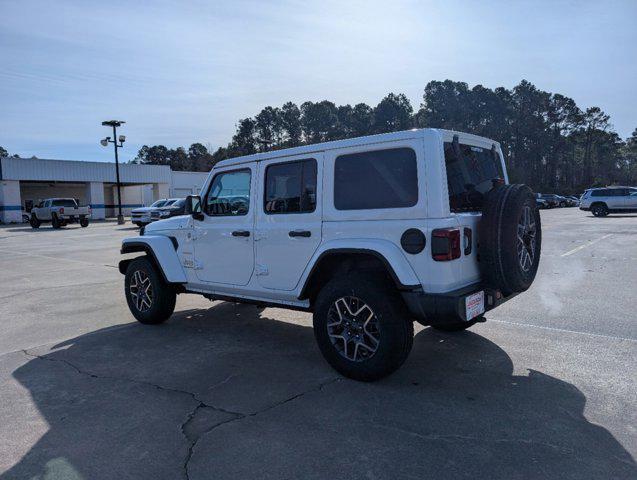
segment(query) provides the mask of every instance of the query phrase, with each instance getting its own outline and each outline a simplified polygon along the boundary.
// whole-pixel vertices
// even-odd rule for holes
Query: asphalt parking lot
[[[309,314],[205,300],[194,295],[180,295],[173,319],[157,327],[138,325],[129,313],[123,295],[123,279],[117,269],[120,239],[137,233],[135,229],[108,222],[54,231],[46,225],[34,232],[26,225],[0,227],[0,478],[126,479],[367,478],[635,479],[637,447],[637,215],[597,218],[573,208],[542,211],[544,241],[540,272],[531,290],[490,313],[487,322],[462,333],[446,334],[418,326],[411,356],[396,374],[378,383],[364,384],[341,378],[327,366],[315,345]]]

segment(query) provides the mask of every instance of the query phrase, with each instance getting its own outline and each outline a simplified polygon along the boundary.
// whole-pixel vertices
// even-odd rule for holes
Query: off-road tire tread
[[[500,186],[488,193],[484,203],[481,222],[479,227],[480,233],[479,249],[480,257],[480,267],[483,278],[488,286],[500,289],[504,295],[527,290],[533,281],[537,272],[541,249],[541,221],[536,202],[532,192],[528,186],[521,184]],[[527,202],[536,221],[536,253],[534,262],[528,275],[522,272],[517,262],[516,243],[517,233],[517,224],[521,209]]]
[[[165,283],[161,275],[157,270],[155,266],[146,256],[142,256],[135,259],[129,263],[125,277],[125,296],[130,310],[133,315],[140,323],[145,324],[155,325],[163,323],[171,316],[174,311],[176,302],[176,292],[170,285]],[[139,312],[133,304],[129,294],[129,286],[130,278],[135,270],[143,269],[148,275],[153,286],[154,299],[151,308],[144,312]]]
[[[366,382],[375,381],[391,374],[403,364],[412,349],[414,332],[413,324],[402,299],[394,287],[380,277],[358,274],[350,274],[336,277],[327,283],[320,291],[314,306],[314,333],[320,350],[330,365],[341,374],[352,379]],[[325,323],[330,306],[338,297],[354,295],[367,302],[377,315],[381,324],[381,346],[372,358],[364,362],[352,362],[341,356],[334,348],[327,334]]]

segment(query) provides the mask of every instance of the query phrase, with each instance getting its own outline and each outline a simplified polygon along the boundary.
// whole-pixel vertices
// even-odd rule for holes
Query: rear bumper
[[[590,211],[590,207],[579,206],[579,209],[585,211]]]
[[[80,219],[81,218],[91,218],[91,214],[59,214],[58,217],[63,220],[70,221],[75,221]]]
[[[436,294],[428,293],[421,291],[411,291],[401,292],[411,314],[422,323],[431,325],[449,323],[455,323],[467,321],[466,314],[466,297],[484,290],[484,300],[485,312],[493,309],[518,295],[512,294],[506,297],[498,290],[486,287],[480,284],[474,284],[451,292]]]

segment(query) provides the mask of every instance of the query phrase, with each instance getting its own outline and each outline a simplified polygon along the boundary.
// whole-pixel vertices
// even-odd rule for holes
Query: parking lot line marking
[[[590,241],[571,250],[561,255],[561,257],[565,257],[573,254],[600,241],[609,237],[613,235],[614,234],[607,234],[595,240]]]
[[[631,342],[637,342],[637,340],[629,338],[610,335],[600,334],[566,329],[530,324],[508,321],[504,320],[488,319],[488,322],[502,323],[512,325],[528,327],[553,331],[590,336],[595,337],[615,340],[619,340]]]
[[[55,260],[58,261],[64,261],[74,263],[78,263],[86,265],[115,268],[118,266],[112,265],[102,264],[98,264],[81,260],[63,258],[39,254],[15,251],[11,251],[10,254],[15,254],[33,257],[37,257]]]

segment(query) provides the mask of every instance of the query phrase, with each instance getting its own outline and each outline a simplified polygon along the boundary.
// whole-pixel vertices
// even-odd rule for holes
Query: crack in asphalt
[[[250,413],[239,412],[212,405],[203,401],[193,392],[164,386],[141,380],[124,377],[105,375],[99,375],[85,371],[66,359],[58,358],[52,358],[32,353],[25,349],[20,350],[25,356],[35,359],[61,363],[72,369],[79,374],[93,378],[129,382],[144,385],[168,392],[186,395],[192,398],[197,404],[194,409],[190,412],[180,426],[180,432],[188,443],[187,453],[183,463],[184,479],[190,480],[188,468],[198,441],[213,430],[223,425],[259,415],[298,399],[310,393],[320,391],[326,386],[342,379],[338,376],[322,382],[318,385],[254,412]],[[233,417],[215,424],[191,437],[187,432],[187,427],[204,408],[227,414]],[[211,388],[217,387],[226,383],[237,375],[230,375],[225,379],[215,384]]]
[[[190,480],[188,466],[194,452],[194,449],[198,441],[213,430],[223,425],[259,415],[298,399],[309,393],[321,391],[326,386],[340,380],[340,377],[336,377],[321,383],[317,386],[306,390],[274,404],[252,413],[242,414],[233,418],[217,423],[211,427],[199,433],[194,440],[191,441],[184,464],[184,471],[186,480]],[[209,406],[202,402],[193,410],[184,424],[182,424],[182,432],[187,439],[189,439],[185,431],[187,424],[193,421],[198,412],[204,408],[215,408]],[[219,385],[229,380],[229,378],[217,384]]]

